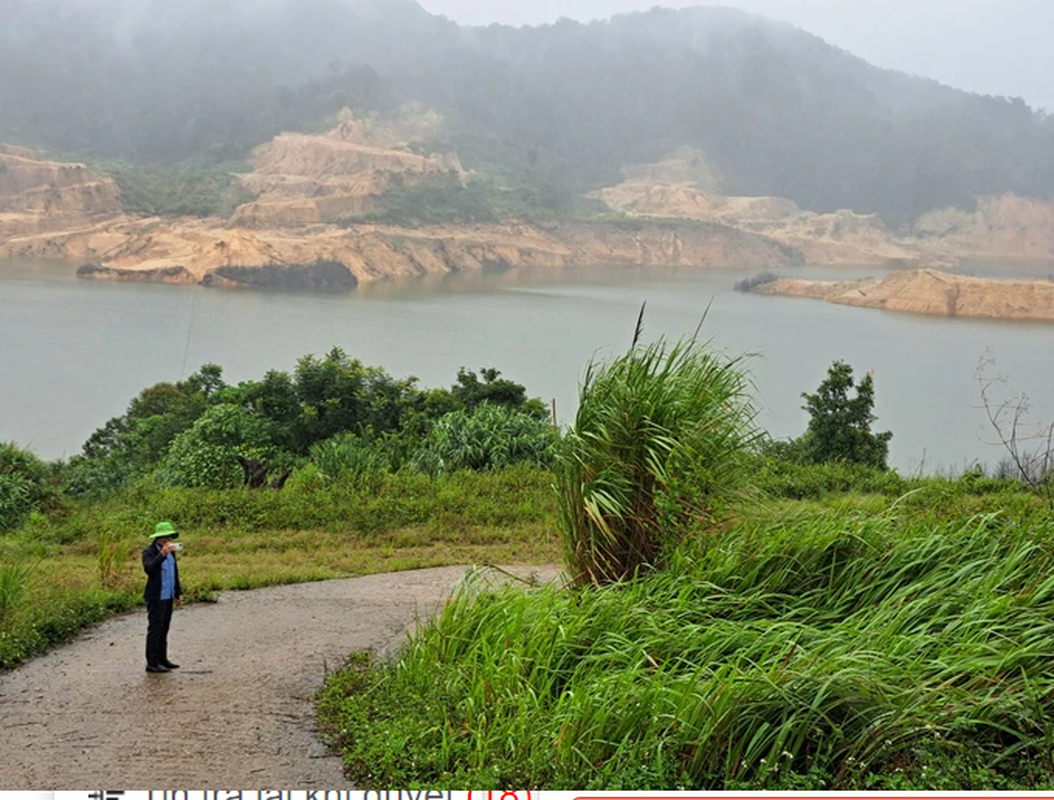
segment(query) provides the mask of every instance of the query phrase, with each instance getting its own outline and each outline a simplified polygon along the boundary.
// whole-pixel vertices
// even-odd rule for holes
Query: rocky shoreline
[[[815,281],[796,279],[779,279],[753,287],[753,293],[818,299],[837,304],[935,316],[1054,322],[1054,280],[995,280],[955,275],[931,269],[924,269],[891,273],[881,278],[871,278],[853,281]]]

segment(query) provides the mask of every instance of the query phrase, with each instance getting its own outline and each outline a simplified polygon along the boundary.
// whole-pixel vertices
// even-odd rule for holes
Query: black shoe
[[[173,663],[167,660],[163,660],[165,661],[160,662],[160,665],[170,670],[178,669],[180,666],[179,664]]]
[[[146,667],[146,672],[151,673],[166,673],[171,670],[167,667],[162,665],[156,664],[148,664]]]

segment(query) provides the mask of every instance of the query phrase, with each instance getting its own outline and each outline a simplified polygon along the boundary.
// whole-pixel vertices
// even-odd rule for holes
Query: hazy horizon
[[[513,25],[541,25],[565,16],[582,22],[655,7],[681,8],[702,5],[732,7],[792,24],[876,65],[926,77],[972,92],[1022,98],[1033,107],[1054,111],[1054,88],[1048,76],[1054,75],[1054,52],[1046,41],[1054,26],[1054,3],[1041,0],[927,0],[924,4],[909,0],[855,0],[850,4],[840,0],[725,0],[711,3],[676,0],[537,0],[529,5],[515,0],[418,0],[427,11],[467,25],[486,25],[495,22]]]

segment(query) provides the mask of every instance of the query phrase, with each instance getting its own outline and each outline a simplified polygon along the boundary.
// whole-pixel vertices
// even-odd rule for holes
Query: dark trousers
[[[167,652],[167,638],[172,617],[174,600],[162,600],[160,601],[147,601],[148,621],[148,630],[146,640],[146,661],[148,665],[161,665],[168,661]]]

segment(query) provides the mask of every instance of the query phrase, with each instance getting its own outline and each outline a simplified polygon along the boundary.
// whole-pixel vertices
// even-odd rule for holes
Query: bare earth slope
[[[915,241],[924,247],[932,247],[936,243],[949,254],[965,258],[975,258],[979,255],[997,259],[1014,258],[1042,260],[1054,260],[1054,203],[1011,195],[979,198],[974,212],[951,208],[933,211],[922,216],[915,225]]]
[[[335,129],[323,135],[283,134],[255,149],[252,158],[254,171],[239,178],[245,188],[258,196],[258,200],[238,208],[230,220],[232,226],[240,228],[280,228],[338,221],[373,210],[378,198],[390,188],[394,174],[420,175],[451,171],[464,173],[455,154],[418,155],[410,150],[411,143],[435,134],[442,126],[442,118],[433,113],[418,109],[405,111],[402,116],[390,121],[375,119],[355,120],[348,114]]]
[[[0,144],[0,244],[6,238],[90,226],[101,221],[108,221],[122,213],[118,187],[112,179],[94,174],[81,164],[50,161],[27,149]]]
[[[976,210],[942,209],[923,216],[910,231],[891,232],[877,216],[844,210],[823,214],[805,211],[784,198],[722,196],[721,179],[701,151],[682,147],[656,163],[625,167],[625,182],[593,194],[629,218],[609,223],[569,223],[540,227],[518,223],[404,228],[372,224],[337,224],[370,211],[394,182],[440,172],[453,172],[470,181],[454,153],[424,154],[427,143],[442,140],[443,118],[427,109],[409,106],[388,117],[341,115],[332,131],[316,135],[284,133],[253,151],[254,172],[237,177],[258,199],[239,207],[229,219],[164,219],[122,216],[117,185],[79,165],[52,162],[22,148],[0,146],[0,257],[61,258],[85,265],[80,274],[96,279],[232,286],[278,286],[347,290],[362,282],[464,271],[501,271],[522,267],[565,268],[586,265],[725,267],[747,270],[782,270],[807,264],[948,267],[965,258],[1054,260],[1054,203],[1011,196],[979,198]],[[935,308],[925,294],[908,301],[907,293],[930,290],[917,281],[888,304]],[[981,315],[996,314],[1000,302],[975,303]],[[1002,305],[1012,315],[1028,317],[1015,300]],[[995,296],[1007,294],[995,281]]]
[[[167,675],[146,674],[143,663],[145,615],[140,611],[99,624],[77,640],[0,677],[0,787],[61,791],[103,785],[131,788],[215,787],[348,788],[339,761],[319,740],[314,729],[312,697],[328,672],[338,668],[350,652],[368,649],[385,655],[402,644],[415,619],[433,614],[466,570],[459,566],[223,594],[216,604],[189,606],[176,611],[169,640],[171,655],[182,667]],[[554,580],[557,571],[541,568],[517,568],[518,574]]]
[[[706,169],[705,154],[681,149],[655,165],[630,166],[624,169],[625,182],[593,193],[612,207],[641,218],[670,217],[714,221],[768,237],[801,251],[810,264],[853,265],[893,263],[923,267],[948,267],[965,258],[1054,260],[1054,202],[1008,195],[977,198],[976,208],[969,211],[952,207],[928,212],[906,230],[891,232],[877,215],[844,210],[823,214],[804,211],[790,200],[776,197],[724,197],[713,174]]]
[[[804,211],[790,200],[774,197],[729,197],[699,190],[695,185],[654,183],[648,181],[632,180],[594,194],[611,206],[638,217],[682,218],[716,222],[770,238],[803,253],[808,263],[816,265],[857,265],[896,262],[927,266],[949,266],[955,263],[955,255],[942,249],[940,237],[933,237],[925,241],[899,238],[890,233],[877,215],[856,213],[846,210],[823,214]]]
[[[759,286],[754,291],[758,293],[814,298],[840,304],[940,316],[989,318],[1054,322],[1054,281],[997,281],[960,276],[927,269],[892,273],[884,277],[842,282],[783,279]]]
[[[807,262],[799,250],[775,239],[714,220],[707,224],[631,220],[624,224],[562,224],[544,229],[524,224],[433,226],[410,229],[366,224],[342,226],[334,223],[369,211],[397,176],[452,171],[466,177],[455,154],[417,155],[411,146],[435,134],[443,120],[432,113],[411,109],[392,120],[345,118],[334,130],[321,135],[283,134],[254,152],[255,171],[238,179],[259,198],[238,208],[230,219],[164,219],[119,217],[114,207],[108,220],[86,219],[74,225],[27,225],[0,238],[0,257],[63,258],[92,266],[81,273],[90,278],[230,286],[279,284],[296,272],[306,284],[347,287],[374,280],[478,270],[504,270],[519,267],[568,267],[581,265],[718,266],[756,270],[800,266]]]

